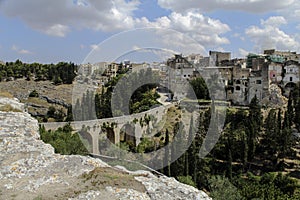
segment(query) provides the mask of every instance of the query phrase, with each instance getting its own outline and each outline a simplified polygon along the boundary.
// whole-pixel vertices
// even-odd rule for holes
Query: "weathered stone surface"
[[[8,104],[12,106],[14,109],[23,110],[24,110],[24,104],[20,103],[19,104],[19,100],[15,98],[14,99],[6,98],[0,98],[0,107]]]
[[[268,107],[273,108],[279,108],[286,105],[288,100],[285,96],[282,95],[282,92],[279,86],[275,84],[271,84],[269,88],[269,93],[271,94],[263,99],[262,98],[261,104]]]
[[[45,100],[49,103],[61,105],[65,107],[69,107],[70,105],[64,101],[60,99],[53,98],[46,96],[40,96],[41,99]]]
[[[166,177],[154,178],[145,177],[139,176],[141,177],[135,177],[135,179],[143,183],[144,184],[151,199],[173,199],[192,200],[196,200],[209,199],[207,195],[203,192],[196,189],[196,188],[179,183],[178,181],[173,178]],[[163,190],[163,192],[160,191]]]
[[[98,159],[81,156],[66,156],[55,154],[51,145],[41,142],[38,130],[38,122],[27,113],[23,112],[0,112],[0,199],[33,199],[39,197],[42,199],[69,199],[73,200],[90,199],[103,199],[107,200],[122,199],[139,199],[143,200],[154,199],[162,199],[166,200],[177,199],[210,199],[205,193],[194,188],[180,183],[173,178],[161,177],[157,177],[149,172],[142,171],[132,172],[127,171],[121,167],[117,168],[110,167],[109,165]],[[15,100],[9,100],[9,103],[13,106],[18,106],[19,109],[25,109]],[[124,187],[124,178],[129,179],[130,183]],[[88,179],[89,175],[92,174],[93,179]],[[106,180],[113,179],[112,183]],[[1,99],[0,102],[8,101]]]

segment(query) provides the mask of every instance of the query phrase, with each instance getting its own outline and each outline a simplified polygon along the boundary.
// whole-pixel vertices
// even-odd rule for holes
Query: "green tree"
[[[248,122],[249,128],[247,132],[248,144],[249,153],[248,151],[248,160],[250,161],[254,158],[257,144],[258,142],[258,137],[260,133],[262,124],[262,120],[261,107],[257,98],[256,95],[255,95],[253,99],[251,101],[249,107],[249,118],[248,116],[249,124]]]
[[[168,129],[166,129],[164,145],[165,149],[164,162],[164,174],[168,176],[172,175],[171,174],[171,171],[169,157],[170,157],[169,146],[168,147],[169,143],[169,133]]]
[[[205,81],[202,77],[198,77],[194,79],[193,79],[189,82],[192,87],[192,91],[190,91],[188,92],[188,96],[191,98],[193,98],[193,94],[195,94],[198,100],[199,99],[209,99],[209,94],[208,89],[206,85]]]
[[[35,90],[33,90],[29,95],[29,97],[39,97],[39,95],[37,91]]]
[[[244,199],[241,195],[238,190],[227,178],[219,176],[213,176],[209,179],[210,197],[211,197],[215,200],[222,200],[226,199],[231,200],[240,200]]]
[[[87,155],[88,153],[87,149],[86,149],[77,133],[72,133],[73,130],[69,123],[62,128],[60,128],[54,131],[45,131],[45,127],[40,127],[40,131],[41,139],[46,143],[47,143],[51,144],[54,148],[56,153],[67,155],[75,154],[82,155]]]

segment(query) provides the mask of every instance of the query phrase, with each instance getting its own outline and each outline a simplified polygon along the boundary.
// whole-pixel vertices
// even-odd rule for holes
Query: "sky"
[[[300,0],[188,0],[182,1],[176,0],[46,0],[0,0],[0,60],[5,62],[19,59],[26,62],[56,63],[62,61],[80,63],[108,61],[106,62],[129,60],[139,62],[162,61],[176,53],[189,54],[194,53],[206,56],[210,50],[232,52],[232,58],[245,57],[249,52],[256,53],[262,53],[264,49],[274,48],[279,50],[300,52]]]

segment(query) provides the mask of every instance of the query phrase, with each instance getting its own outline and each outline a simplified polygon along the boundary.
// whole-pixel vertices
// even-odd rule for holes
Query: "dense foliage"
[[[55,149],[55,153],[57,153],[65,155],[77,154],[82,155],[87,155],[88,153],[87,149],[86,149],[77,133],[72,133],[72,128],[69,123],[62,128],[57,129],[59,130],[53,131],[46,131],[44,127],[41,127],[40,130],[41,139],[46,143],[47,143],[51,144],[54,148]]]
[[[204,79],[202,77],[198,77],[193,79],[189,82],[192,87],[191,86],[192,91],[190,91],[189,90],[188,95],[193,98],[194,96],[195,94],[197,98],[198,99],[206,99],[206,100],[210,99],[209,94],[209,92],[206,84]]]
[[[77,99],[74,109],[73,113],[76,121],[107,118],[114,116],[129,115],[129,114],[142,112],[148,110],[154,106],[159,105],[156,99],[160,96],[154,91],[157,86],[158,78],[150,69],[145,70],[140,70],[139,72],[125,73],[127,71],[120,73],[109,81],[105,85],[99,93],[95,93],[88,91],[84,94],[81,100]],[[113,106],[114,113],[112,113],[112,98],[114,94],[117,101]],[[149,82],[154,84],[143,84],[144,82],[148,83]],[[136,88],[139,84],[141,87]]]
[[[19,59],[14,62],[6,62],[4,65],[0,63],[0,81],[6,80],[10,80],[10,78],[18,79],[19,78],[25,78],[29,80],[41,81],[46,80],[52,81],[56,84],[71,84],[76,76],[77,66],[73,63],[60,62],[56,64],[47,64],[33,63],[29,64],[21,62]]]
[[[196,135],[189,149],[177,160],[160,171],[167,175],[175,177],[180,180],[191,185],[195,185],[200,189],[205,189],[209,191],[214,199],[300,199],[300,193],[299,186],[296,180],[300,176],[296,174],[281,173],[288,169],[293,169],[295,163],[287,163],[285,159],[295,160],[299,159],[296,155],[295,149],[297,144],[297,140],[292,133],[293,128],[297,126],[298,120],[295,116],[299,105],[299,90],[298,86],[290,95],[288,109],[284,111],[280,109],[272,109],[264,121],[257,97],[252,100],[248,110],[231,108],[227,110],[226,122],[220,138],[218,142],[208,156],[201,159],[199,156],[199,151],[208,130],[209,121],[213,120],[210,109],[200,114],[199,121],[199,127],[195,127]],[[178,145],[168,150],[167,155],[172,157],[173,153],[181,149],[179,142]],[[179,132],[179,126],[176,127],[171,135],[183,134],[186,139],[190,133]],[[166,136],[167,140],[174,142],[168,135],[167,131]],[[211,109],[218,109],[213,105]]]

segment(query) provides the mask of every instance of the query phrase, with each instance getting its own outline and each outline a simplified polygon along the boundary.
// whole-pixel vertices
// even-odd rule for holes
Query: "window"
[[[290,82],[294,81],[293,80],[293,77],[290,77]]]
[[[241,84],[241,81],[240,80],[236,80],[236,84]]]
[[[256,84],[261,84],[261,80],[256,80]]]
[[[236,90],[239,91],[240,91],[240,86],[236,86]]]

